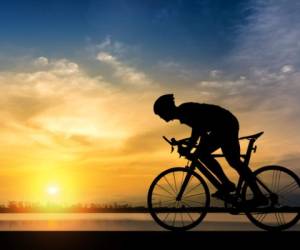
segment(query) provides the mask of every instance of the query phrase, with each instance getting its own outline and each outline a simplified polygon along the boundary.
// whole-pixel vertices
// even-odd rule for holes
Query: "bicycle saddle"
[[[251,135],[243,137],[240,137],[239,140],[246,139],[250,140],[253,139],[255,140],[263,134],[265,132],[261,131],[263,132],[260,132],[256,134]]]

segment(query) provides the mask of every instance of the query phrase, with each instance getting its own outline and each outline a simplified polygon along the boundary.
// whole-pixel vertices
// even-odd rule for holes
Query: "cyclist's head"
[[[153,107],[154,111],[154,113],[158,115],[167,122],[175,118],[175,110],[176,106],[175,105],[174,98],[173,94],[167,94],[159,97],[155,102]]]

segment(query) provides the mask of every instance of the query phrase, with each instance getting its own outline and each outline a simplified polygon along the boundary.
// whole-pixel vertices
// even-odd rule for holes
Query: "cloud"
[[[110,54],[106,52],[101,52],[97,55],[97,59],[100,61],[108,63],[114,65],[114,66],[118,66],[120,63],[115,57]]]
[[[200,81],[196,86],[202,89],[205,88],[211,88],[215,89],[218,88],[222,88],[223,90],[228,89],[232,92],[231,93],[237,89],[241,88],[246,87],[246,86],[248,82],[244,77],[240,77],[239,79],[228,81],[230,80],[206,80]]]
[[[126,45],[118,41],[113,40],[108,34],[100,43],[98,43],[94,41],[90,38],[87,39],[86,42],[85,50],[91,59],[94,59],[96,55],[100,52],[105,52],[103,51],[119,56],[124,55],[130,50],[129,46]]]
[[[298,108],[300,104],[299,100],[296,96],[300,94],[299,79],[299,71],[300,61],[298,56],[300,51],[300,33],[298,25],[300,5],[294,3],[294,1],[265,1],[258,0],[254,1],[250,1],[247,6],[251,11],[247,18],[247,22],[237,27],[236,47],[230,53],[224,63],[221,76],[215,77],[214,74],[197,81],[196,86],[201,90],[211,94],[212,101],[219,103],[223,105],[227,105],[241,114],[251,112],[260,117],[263,113],[265,117],[260,119],[270,118],[275,115],[279,119],[288,119],[290,127],[294,123],[300,125],[300,121],[298,118]]]
[[[221,77],[223,72],[220,70],[211,70],[210,72],[210,76],[213,78],[220,78]]]
[[[100,51],[104,51],[115,54],[120,55],[124,54],[129,50],[130,50],[128,46],[126,46],[122,43],[118,41],[112,40],[110,36],[106,36],[106,38],[100,43],[93,46],[89,46],[94,48],[94,50]]]
[[[123,86],[143,87],[146,85],[155,85],[153,79],[149,76],[142,70],[137,67],[137,63],[133,61],[134,56],[137,52],[137,47],[125,45],[124,43],[114,40],[110,36],[106,36],[102,42],[98,43],[93,43],[91,40],[86,47],[86,49],[90,55],[91,59],[96,60],[101,63],[100,66],[108,66],[112,70],[112,74],[109,77],[113,76],[115,81],[119,84],[120,82]]]
[[[66,59],[59,59],[61,60],[56,60],[56,61],[52,63],[53,70],[51,71],[57,74],[67,75],[71,74],[75,74],[79,72],[79,67],[77,63],[71,62]]]
[[[284,73],[290,73],[294,71],[294,66],[292,65],[284,65],[283,67],[282,65],[281,72]]]
[[[127,65],[126,63],[122,62],[117,58],[111,54],[107,52],[99,52],[96,59],[111,66],[114,70],[114,75],[122,80],[123,83],[126,84],[137,86],[151,85],[152,81],[147,77],[145,73],[139,71],[135,68]]]
[[[42,56],[36,59],[34,59],[33,63],[36,67],[41,69],[43,73],[43,71],[45,71],[53,73],[62,75],[66,75],[75,74],[79,72],[79,65],[74,62],[72,62],[64,58],[60,59],[53,60],[49,60],[48,58]]]
[[[190,80],[195,76],[196,72],[191,69],[188,68],[180,63],[176,61],[168,60],[162,60],[158,62],[156,71],[162,71],[163,74],[167,74],[169,77],[173,75],[176,78],[180,80]]]
[[[299,57],[300,47],[299,41],[300,37],[299,23],[300,19],[299,13],[300,5],[291,0],[267,1],[257,0],[251,2],[248,8],[251,9],[252,14],[248,16],[246,24],[239,27],[238,32],[239,36],[237,42],[237,46],[233,55],[234,60],[238,63],[240,63],[246,67],[262,67],[275,70],[280,68],[284,65],[288,64],[299,65],[300,61]]]
[[[48,62],[48,58],[44,57],[40,57],[34,60],[34,65],[39,66],[44,66],[48,65],[49,61]]]
[[[113,129],[118,122],[118,115],[113,115],[102,106],[118,100],[118,91],[111,85],[103,80],[101,76],[93,77],[88,76],[77,64],[66,59],[50,60],[44,57],[34,61],[43,62],[49,61],[46,66],[44,63],[38,65],[42,68],[31,72],[1,72],[0,76],[1,102],[3,118],[6,124],[11,123],[15,123],[19,126],[43,129],[55,133],[60,133],[66,136],[79,135],[101,136],[107,134],[110,127]],[[118,132],[112,132],[116,136],[123,134],[122,129],[118,129]]]

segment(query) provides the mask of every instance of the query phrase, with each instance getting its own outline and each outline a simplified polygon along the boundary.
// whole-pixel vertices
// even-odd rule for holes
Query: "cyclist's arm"
[[[200,129],[195,130],[197,129],[192,129],[191,137],[190,137],[188,145],[188,150],[190,151],[192,148],[193,147],[195,146],[200,137],[203,133],[200,133],[202,132],[198,130]]]

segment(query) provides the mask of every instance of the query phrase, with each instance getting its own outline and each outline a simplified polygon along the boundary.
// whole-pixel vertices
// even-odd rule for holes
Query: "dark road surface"
[[[168,232],[143,232],[139,231],[135,232],[85,232],[0,232],[1,249],[31,249],[50,249],[54,250],[59,249],[127,249],[169,249],[255,249],[261,249],[265,248],[270,249],[299,249],[300,241],[300,232],[296,232],[292,231],[288,232],[240,232],[236,231],[224,232],[184,232],[180,233]]]

